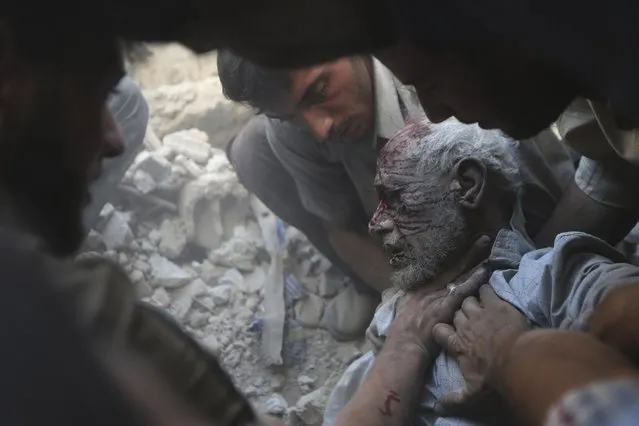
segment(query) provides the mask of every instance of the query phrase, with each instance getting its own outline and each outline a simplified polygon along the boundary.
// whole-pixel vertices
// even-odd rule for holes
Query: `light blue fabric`
[[[564,395],[559,402],[552,407],[546,421],[546,426],[636,426],[639,419],[639,382],[632,379],[618,379],[601,382],[596,382],[587,386],[573,390]]]
[[[572,232],[557,235],[553,248],[534,250],[531,242],[523,232],[521,208],[516,208],[510,228],[501,230],[495,239],[488,262],[496,271],[491,276],[489,283],[500,297],[517,307],[531,322],[535,327],[545,328],[582,329],[592,311],[605,293],[618,286],[634,282],[639,278],[639,268],[624,262],[623,256],[602,240],[584,233]],[[464,382],[456,360],[442,353],[436,360],[426,379],[417,415],[417,424],[432,426],[467,426],[479,424],[457,419],[437,418],[432,409],[440,397],[463,386]],[[340,410],[348,403],[365,378],[374,361],[374,353],[370,352],[349,366],[329,398],[323,426],[331,426]],[[397,302],[403,293],[399,292],[378,308],[368,332],[383,339],[394,316]]]

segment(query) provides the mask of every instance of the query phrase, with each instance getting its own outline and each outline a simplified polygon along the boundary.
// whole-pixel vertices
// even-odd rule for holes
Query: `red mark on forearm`
[[[382,415],[387,416],[392,416],[392,407],[391,403],[394,402],[401,402],[399,397],[397,393],[395,391],[391,390],[387,395],[383,405],[383,410],[382,408],[378,408],[379,411]]]

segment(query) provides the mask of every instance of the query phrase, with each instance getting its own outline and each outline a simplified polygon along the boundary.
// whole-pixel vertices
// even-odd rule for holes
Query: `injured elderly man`
[[[612,289],[638,281],[639,268],[625,263],[624,257],[609,245],[592,236],[576,232],[562,233],[556,237],[553,248],[535,250],[525,231],[520,204],[521,188],[514,142],[498,133],[449,119],[439,124],[420,122],[410,124],[388,141],[380,153],[375,183],[381,201],[370,223],[370,230],[382,239],[394,271],[392,288],[386,292],[366,335],[374,349],[353,362],[345,372],[331,394],[325,411],[324,426],[353,424],[382,425],[414,424],[444,426],[513,424],[505,409],[485,407],[481,418],[471,420],[438,416],[437,403],[442,396],[463,388],[464,382],[457,362],[431,344],[406,344],[389,356],[384,356],[402,339],[392,338],[411,298],[428,293],[446,293],[448,280],[438,278],[447,274],[479,238],[488,241],[486,266],[490,272],[488,281],[498,296],[521,311],[533,327],[584,330],[592,313]],[[413,349],[419,352],[413,368],[405,360]],[[434,305],[425,306],[419,314],[425,317]],[[420,326],[418,321],[413,321],[414,328]],[[432,325],[428,329],[422,333],[431,333]]]

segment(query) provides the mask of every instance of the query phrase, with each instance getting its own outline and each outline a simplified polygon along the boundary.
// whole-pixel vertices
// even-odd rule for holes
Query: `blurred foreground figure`
[[[124,75],[119,42],[109,20],[80,7],[75,14],[54,13],[45,6],[42,12],[51,19],[36,23],[31,16],[34,5],[29,2],[0,4],[0,145],[3,149],[0,168],[0,274],[3,309],[2,333],[6,344],[3,353],[3,424],[37,425],[48,424],[86,425],[101,424],[180,424],[255,425],[261,422],[217,361],[190,338],[168,317],[147,305],[135,302],[132,283],[119,267],[99,259],[70,260],[83,239],[82,210],[90,202],[89,183],[99,175],[101,159],[121,153],[125,143],[106,99]],[[162,383],[166,390],[154,387],[155,394],[136,393],[135,380],[122,382],[122,377],[110,375],[107,366],[120,363],[118,356],[136,360],[148,369],[148,383]],[[153,401],[165,411],[145,410],[141,396]]]

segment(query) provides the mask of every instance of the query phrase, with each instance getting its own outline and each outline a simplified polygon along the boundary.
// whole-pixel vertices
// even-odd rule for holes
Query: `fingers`
[[[445,324],[441,323],[434,326],[432,332],[434,338],[437,344],[441,346],[446,352],[453,352],[453,348],[455,336],[455,330],[452,326]]]
[[[465,325],[468,321],[468,317],[466,315],[463,311],[459,310],[455,314],[453,321],[453,326],[454,324],[455,329],[459,329]]]
[[[479,290],[479,295],[481,303],[481,306],[486,306],[493,305],[500,302],[504,303],[503,301],[496,293],[490,285],[483,285]]]
[[[468,317],[481,314],[482,308],[478,300],[475,297],[471,296],[464,300],[461,307],[461,311]],[[481,288],[486,287],[485,285]]]
[[[463,301],[468,297],[476,294],[481,285],[485,283],[488,277],[489,273],[488,269],[484,266],[480,266],[474,269],[469,277],[455,287],[455,291],[444,299],[443,303],[455,310],[460,308]]]
[[[440,398],[435,406],[435,410],[438,415],[443,415],[450,412],[459,411],[470,399],[470,394],[467,388],[466,387],[449,393]]]

